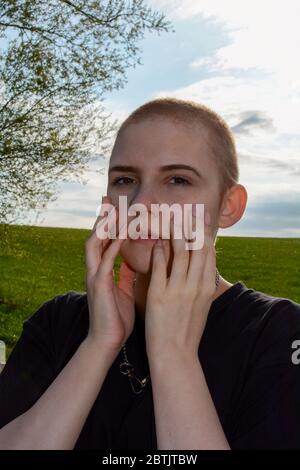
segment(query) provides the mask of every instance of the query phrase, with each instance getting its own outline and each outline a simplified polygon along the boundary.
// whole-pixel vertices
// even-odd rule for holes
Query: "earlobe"
[[[246,206],[248,197],[246,188],[241,184],[235,184],[225,193],[221,207],[219,215],[219,228],[226,228],[231,226],[238,222],[242,217],[244,213]]]

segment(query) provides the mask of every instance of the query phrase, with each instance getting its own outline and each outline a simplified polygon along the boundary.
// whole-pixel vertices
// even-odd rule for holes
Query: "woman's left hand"
[[[216,275],[216,255],[211,226],[204,222],[204,242],[202,248],[190,250],[185,249],[186,240],[182,234],[181,239],[174,239],[174,225],[171,221],[170,230],[170,240],[161,240],[161,244],[156,242],[153,248],[153,262],[151,279],[148,290],[145,317],[145,330],[148,359],[161,357],[175,354],[180,355],[198,357],[198,349],[205,326],[208,314],[216,289],[215,279]],[[165,243],[172,243],[174,254],[170,276],[167,279],[167,264]],[[195,221],[193,214],[193,226]]]

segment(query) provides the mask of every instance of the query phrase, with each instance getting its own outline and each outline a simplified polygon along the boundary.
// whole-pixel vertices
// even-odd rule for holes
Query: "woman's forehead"
[[[116,140],[112,153],[110,161],[110,165],[135,164],[139,163],[143,165],[148,164],[148,166],[177,163],[182,163],[205,166],[211,167],[211,158],[208,139],[209,138],[207,129],[203,128],[187,126],[180,123],[174,123],[169,120],[163,119],[156,119],[154,120],[146,120],[128,125],[121,133]]]

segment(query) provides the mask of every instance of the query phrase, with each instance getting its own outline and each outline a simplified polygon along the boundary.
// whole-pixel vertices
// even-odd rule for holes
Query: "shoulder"
[[[25,320],[24,325],[47,326],[57,322],[65,324],[72,322],[82,315],[87,306],[87,297],[86,293],[71,290],[65,293],[57,295],[49,299],[45,300],[29,318]]]
[[[237,295],[232,304],[234,329],[245,346],[252,350],[252,359],[257,360],[262,353],[267,358],[269,352],[276,356],[284,354],[286,360],[290,362],[291,351],[292,345],[295,340],[300,340],[300,304],[291,299],[285,297],[275,296],[247,287],[241,282],[241,287]]]
[[[238,334],[245,329],[249,333],[253,332],[258,329],[264,328],[268,325],[276,326],[281,329],[281,333],[287,333],[291,332],[296,328],[300,329],[300,304],[291,299],[284,297],[274,296],[247,286],[242,281],[238,281],[217,298],[212,305],[212,315],[215,320],[225,324]]]
[[[46,345],[53,352],[57,364],[59,364],[72,355],[86,335],[88,331],[89,317],[88,310],[87,293],[71,290],[46,300],[38,308],[23,324],[23,330],[27,333]]]
[[[273,296],[264,292],[247,287],[241,283],[243,287],[240,289],[239,294],[236,299],[236,306],[240,311],[240,315],[243,316],[243,312],[247,313],[248,322],[253,323],[259,322],[265,325],[269,323],[281,325],[282,329],[282,333],[286,332],[287,333],[296,327],[300,327],[300,304],[291,299],[285,297]]]

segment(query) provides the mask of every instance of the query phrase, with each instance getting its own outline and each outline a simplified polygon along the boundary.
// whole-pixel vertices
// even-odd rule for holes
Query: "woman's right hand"
[[[91,234],[85,243],[86,275],[86,285],[89,313],[89,330],[87,338],[100,347],[116,355],[132,332],[135,319],[134,295],[133,288],[135,273],[122,259],[119,275],[119,285],[115,283],[113,270],[116,256],[118,255],[123,239],[118,238],[119,234],[117,230],[117,239],[100,239],[96,232],[97,224],[105,217],[101,214],[97,219],[95,223]],[[102,203],[111,203],[110,198],[106,196],[102,199]],[[115,207],[116,211],[116,221],[118,221],[119,216],[117,207]],[[121,227],[120,232],[125,228]]]

